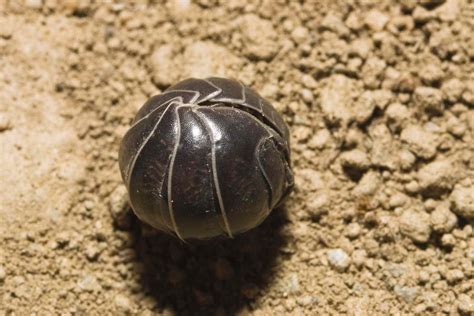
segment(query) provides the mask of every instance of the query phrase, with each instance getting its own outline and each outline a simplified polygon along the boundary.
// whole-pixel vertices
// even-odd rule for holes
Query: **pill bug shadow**
[[[250,307],[272,282],[277,271],[277,260],[281,250],[288,242],[283,230],[285,225],[288,221],[286,207],[283,205],[277,209],[258,227],[233,239],[223,238],[204,241],[191,241],[185,244],[177,238],[152,230],[136,218],[134,224],[135,250],[144,268],[141,277],[141,281],[144,294],[153,296],[159,304],[153,308],[159,311],[166,309],[171,310],[180,315],[188,315],[215,314],[230,315]]]

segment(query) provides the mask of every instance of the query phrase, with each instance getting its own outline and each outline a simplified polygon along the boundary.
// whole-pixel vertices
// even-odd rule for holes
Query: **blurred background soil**
[[[340,1],[229,0],[122,1],[64,0],[0,0],[0,315],[205,315],[426,314],[472,315],[474,311],[474,233],[474,2],[466,0]],[[275,105],[291,128],[296,189],[282,209],[275,210],[262,226],[235,239],[185,244],[140,224],[129,210],[117,163],[118,146],[137,109],[150,97],[182,78],[211,76],[235,77],[254,88]]]

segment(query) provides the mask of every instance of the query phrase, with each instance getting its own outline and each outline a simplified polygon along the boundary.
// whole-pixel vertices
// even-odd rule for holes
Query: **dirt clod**
[[[271,22],[263,19],[254,14],[247,14],[238,20],[237,22],[241,31],[242,37],[242,46],[243,52],[247,57],[259,60],[267,60],[273,58],[277,52],[278,49],[277,34]]]
[[[370,162],[368,157],[366,153],[357,149],[356,149],[343,153],[340,158],[342,166],[346,169],[349,174],[354,175],[357,179],[359,175],[370,167]]]
[[[404,211],[400,218],[400,229],[402,233],[411,239],[416,242],[423,243],[427,242],[430,236],[431,232],[430,219],[429,215],[422,211],[409,209]]]
[[[456,186],[452,193],[450,197],[453,205],[453,211],[459,215],[468,218],[474,218],[474,186],[465,187],[459,186],[461,185],[456,185]]]
[[[423,190],[426,195],[433,196],[438,196],[443,193],[448,192],[451,190],[456,181],[458,172],[455,165],[451,161],[447,160],[437,160],[425,165],[418,171],[417,176],[418,181],[420,185],[420,189]]]
[[[436,149],[438,141],[436,136],[431,132],[418,125],[408,125],[401,133],[401,140],[407,144],[409,150],[413,152],[416,155],[421,158],[428,159],[432,158],[436,153]]]
[[[3,282],[5,279],[7,275],[7,274],[4,267],[2,266],[0,266],[0,282]]]
[[[350,258],[344,250],[340,249],[336,249],[328,251],[328,259],[331,266],[338,271],[341,272],[345,271],[349,266],[351,262]]]
[[[443,109],[443,96],[440,90],[428,87],[417,87],[414,92],[414,101],[420,109],[424,110],[429,113],[433,113],[438,114],[442,113]]]
[[[444,233],[450,232],[457,224],[457,218],[455,214],[451,212],[447,203],[443,203],[437,207],[430,215],[431,219],[431,224],[434,231]]]
[[[457,304],[459,311],[467,315],[474,312],[474,303],[471,297],[470,297],[466,294],[460,294],[460,295],[457,301]]]

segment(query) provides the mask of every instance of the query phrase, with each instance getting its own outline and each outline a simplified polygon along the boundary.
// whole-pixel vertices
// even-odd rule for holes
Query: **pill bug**
[[[289,133],[287,126],[271,104],[253,90],[236,80],[214,77],[205,79],[186,79],[172,86],[159,95],[151,97],[137,113],[132,125],[123,138],[119,152],[119,165],[122,178],[128,190],[131,207],[141,220],[158,229],[175,235],[181,239],[205,239],[223,235],[231,237],[255,227],[265,219],[272,209],[280,204],[293,188],[293,175],[290,164]]]

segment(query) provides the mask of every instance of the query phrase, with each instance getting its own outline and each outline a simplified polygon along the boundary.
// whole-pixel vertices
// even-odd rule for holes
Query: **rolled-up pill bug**
[[[123,138],[119,153],[119,164],[122,177],[128,190],[131,207],[141,220],[157,229],[173,234],[182,239],[205,239],[223,235],[231,237],[255,227],[265,219],[272,209],[280,204],[293,188],[293,175],[290,164],[289,131],[282,118],[270,104],[252,89],[235,80],[214,77],[205,79],[187,79],[172,86],[162,93],[149,99],[138,112],[130,128]]]

